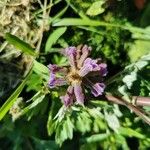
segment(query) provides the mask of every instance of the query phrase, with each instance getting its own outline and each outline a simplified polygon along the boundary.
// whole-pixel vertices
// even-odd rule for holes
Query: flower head
[[[79,47],[69,47],[64,50],[64,54],[68,59],[70,66],[66,67],[62,67],[55,65],[50,64],[48,67],[49,67],[50,73],[49,88],[53,88],[64,85],[69,85],[69,86],[65,95],[60,97],[65,106],[67,107],[71,105],[75,102],[81,105],[83,105],[85,101],[85,87],[91,90],[91,93],[96,97],[100,95],[104,92],[105,85],[103,82],[103,77],[106,76],[107,72],[107,66],[106,64],[101,62],[101,59],[93,59],[89,57],[89,55],[92,49],[86,45],[82,46],[82,45],[77,46]]]

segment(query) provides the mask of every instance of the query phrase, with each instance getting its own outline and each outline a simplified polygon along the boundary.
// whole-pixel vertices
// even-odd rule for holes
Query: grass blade
[[[37,54],[35,53],[33,48],[27,43],[15,36],[9,33],[6,33],[5,35],[5,39],[11,44],[15,46],[16,48],[29,55],[33,56],[37,56]]]
[[[50,34],[46,43],[45,50],[47,52],[51,50],[52,45],[56,43],[56,42],[60,37],[60,36],[64,34],[67,29],[66,27],[62,27],[57,29],[51,34]]]
[[[0,109],[0,120],[4,119],[3,118],[12,106],[13,104],[16,100],[19,95],[23,89],[30,74],[29,72],[29,74],[18,87],[13,93],[6,101],[2,106]]]
[[[73,18],[65,18],[63,19],[59,19],[55,21],[54,21],[52,25],[55,26],[101,26],[105,27],[120,28],[125,30],[129,30],[131,32],[135,33],[139,33],[147,35],[150,35],[149,32],[148,33],[145,29],[137,27],[124,25],[111,23],[106,22],[102,21],[93,20],[89,19]]]
[[[73,18],[65,18],[63,19],[57,20],[53,22],[53,26],[76,26],[80,25],[83,26],[81,25],[92,26],[97,26],[101,25],[101,22],[93,20],[87,19]]]

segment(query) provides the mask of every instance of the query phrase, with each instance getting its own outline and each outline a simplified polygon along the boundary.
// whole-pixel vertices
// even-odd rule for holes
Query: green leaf
[[[99,134],[96,134],[91,136],[84,139],[82,140],[88,143],[94,142],[98,142],[104,140],[110,136],[110,134],[108,133],[103,133]]]
[[[35,145],[35,149],[38,150],[59,150],[59,148],[57,144],[56,145],[55,141],[45,140],[34,138],[32,138]]]
[[[141,60],[146,61],[150,61],[150,51],[148,54],[141,57]]]
[[[29,55],[33,56],[37,56],[37,54],[35,53],[33,48],[27,43],[15,36],[9,33],[6,33],[5,35],[5,39],[11,44],[15,46],[16,48]]]
[[[57,56],[59,55],[54,55],[54,62],[53,60],[54,63],[59,65],[62,66],[66,66],[67,64],[67,58],[62,56],[62,57]]]
[[[52,117],[51,112],[52,111],[50,111],[47,123],[47,127],[48,135],[51,136],[54,132],[55,127],[55,123]]]
[[[105,4],[105,0],[100,0],[95,2],[94,2],[87,11],[86,14],[91,16],[95,16],[100,14],[104,12],[105,10],[103,7],[104,2]]]
[[[45,50],[45,52],[49,52],[50,51],[53,44],[55,44],[60,37],[60,36],[64,34],[67,29],[66,27],[60,27],[62,28],[58,28],[51,34],[50,34],[46,43]]]
[[[30,91],[34,90],[35,91],[40,91],[42,89],[43,83],[43,77],[44,73],[42,76],[38,74],[36,74],[33,72],[30,77],[28,81],[27,82],[27,86],[26,90],[27,92]],[[48,81],[47,79],[46,81]]]
[[[107,113],[105,110],[105,117],[109,127],[115,131],[116,132],[117,132],[120,126],[119,120],[118,119],[115,114]]]
[[[56,20],[57,21],[53,22],[53,26],[74,26],[81,25],[94,26],[98,26],[104,23],[101,23],[101,22],[88,19],[73,18],[64,18],[66,19],[62,19]]]
[[[133,33],[132,34],[132,38],[135,39],[139,39],[145,41],[143,40],[147,41],[145,40],[150,40],[150,35],[148,34],[143,34],[135,32]],[[148,32],[146,33],[150,33],[150,26],[147,27],[143,29],[146,31]]]
[[[145,55],[150,52],[150,42],[148,41],[140,40],[136,40],[134,44],[130,47],[130,49],[128,53],[129,56],[131,61],[134,62],[138,60],[141,56]]]
[[[27,81],[28,77],[30,74],[26,77],[27,78],[23,80],[23,81],[13,93],[6,101],[2,106],[0,109],[0,120],[4,119],[3,118],[12,106],[13,104],[16,100],[19,95],[24,87]]]
[[[128,128],[120,127],[119,129],[119,133],[125,136],[130,137],[136,137],[142,139],[146,137],[142,134],[138,132],[137,131],[130,128]]]
[[[103,36],[107,33],[105,31],[101,31],[95,27],[89,27],[85,26],[87,27],[83,26],[77,26],[78,28],[86,30],[92,32],[96,33]]]
[[[134,72],[132,72],[128,75],[127,75],[123,78],[123,82],[127,85],[128,89],[132,89],[131,88],[133,84],[133,82],[137,80],[137,73],[133,71]]]
[[[66,116],[68,117],[60,122],[59,123],[57,127],[56,128],[56,134],[55,138],[57,143],[60,145],[66,140],[68,139],[72,139],[73,137],[73,130],[74,126],[69,117],[70,116]]]
[[[125,69],[131,69],[132,67],[132,70],[134,66],[134,69],[138,69],[137,68],[139,69],[134,71],[138,72],[136,71],[143,69],[147,64],[148,66],[148,64],[150,61],[150,53],[149,53],[145,55],[144,55],[139,59],[137,59],[139,60],[125,67]]]
[[[76,122],[76,126],[77,130],[78,130],[83,133],[87,132],[91,130],[91,127],[92,121],[89,114],[87,112],[83,111],[83,112],[78,114]]]
[[[141,60],[137,62],[136,61],[135,65],[138,69],[139,70],[140,70],[145,67],[148,63],[148,61],[145,61]]]
[[[49,74],[49,71],[47,67],[41,63],[35,60],[34,59],[34,64],[33,69],[36,73],[41,74],[45,73],[43,74]]]
[[[56,143],[57,143],[61,146],[64,141],[68,139],[67,133],[67,129],[65,127],[66,121],[65,120],[60,123],[59,124],[57,128],[56,129],[56,136],[55,134]]]
[[[37,99],[33,99],[34,101],[29,105],[22,110],[22,115],[24,115],[26,113],[31,109],[35,107],[40,103],[42,102],[45,97],[46,96],[42,93],[39,93],[39,96],[35,98]]]
[[[55,127],[55,119],[54,121],[53,116],[55,105],[55,101],[52,101],[52,103],[49,113],[48,117],[47,126],[48,135],[51,136],[53,134]]]
[[[72,122],[71,123],[71,119],[67,116],[66,127],[67,132],[68,130],[67,135],[68,133],[68,138],[71,139],[73,138],[73,130],[74,126]]]
[[[122,149],[123,150],[130,150],[127,143],[126,138],[119,134],[115,134],[115,139],[118,144],[121,145]]]
[[[136,27],[129,26],[125,25],[110,23],[102,21],[90,20],[92,19],[84,18],[85,19],[77,18],[63,18],[65,19],[61,19],[55,20],[52,24],[52,26],[102,26],[112,28],[120,28],[125,30],[129,30],[131,32],[135,32],[144,34],[148,34],[149,36],[149,33],[144,29]]]

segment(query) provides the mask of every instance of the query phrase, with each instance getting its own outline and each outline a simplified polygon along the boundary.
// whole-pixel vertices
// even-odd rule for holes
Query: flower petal
[[[94,60],[90,58],[87,58],[84,62],[83,66],[82,67],[79,72],[79,75],[83,77],[84,76],[88,74],[88,73],[92,71],[96,71],[99,70],[99,67],[97,63],[97,60]]]
[[[80,59],[82,50],[81,50],[83,45],[81,44],[79,45],[78,45],[76,49],[77,49],[76,61],[78,61]]]
[[[69,86],[68,88],[65,96],[62,96],[60,97],[62,101],[66,107],[70,106],[73,102],[73,86]]]
[[[54,73],[59,71],[59,70],[62,68],[57,65],[53,64],[49,64],[48,67],[50,71]]]
[[[75,59],[77,54],[76,49],[76,47],[69,47],[65,49],[65,53],[69,60],[71,67],[75,68],[76,66],[76,60]]]
[[[65,75],[68,73],[68,69],[65,67],[61,67],[55,64],[49,64],[48,66],[50,73],[59,73]]]
[[[67,56],[74,55],[76,54],[76,47],[72,46],[67,48],[66,47],[65,52]]]
[[[78,68],[82,68],[81,67],[83,64],[85,60],[88,56],[92,49],[93,48],[86,46],[88,45],[84,45],[82,49],[82,54],[78,62],[78,66],[77,64]]]
[[[105,88],[105,84],[103,83],[97,83],[93,85],[91,89],[93,89],[91,91],[94,96],[96,97],[100,95],[102,95],[102,93],[103,93]]]
[[[48,84],[50,88],[56,88],[54,87],[59,86],[66,85],[66,81],[65,80],[61,78],[57,78],[55,74],[54,73],[50,73],[50,77],[49,84]]]
[[[78,83],[77,83],[73,85],[74,89],[74,92],[77,103],[83,105],[84,103],[84,101],[85,97],[83,92],[82,89],[81,85]]]
[[[103,63],[101,63],[100,65],[99,63],[100,71],[101,76],[106,76],[108,72],[107,69],[107,64]]]

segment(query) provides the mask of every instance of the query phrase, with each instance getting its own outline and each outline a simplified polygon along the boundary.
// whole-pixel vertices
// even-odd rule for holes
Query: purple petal
[[[81,51],[81,49],[83,45],[81,44],[79,45],[78,45],[76,49],[77,49],[76,60],[78,61],[81,56],[82,49]]]
[[[76,60],[75,60],[77,53],[76,47],[69,47],[65,49],[65,53],[69,60],[71,67],[74,67],[72,68],[76,67]]]
[[[66,81],[65,80],[61,78],[57,78],[55,74],[54,73],[50,73],[50,77],[49,84],[48,84],[50,88],[55,88],[57,86],[61,86],[66,84]]]
[[[88,56],[92,49],[93,48],[86,46],[88,45],[84,45],[82,49],[82,54],[78,62],[78,68],[82,68],[81,67]]]
[[[97,60],[94,60],[90,58],[87,58],[84,62],[84,63],[81,69],[80,70],[79,75],[83,77],[84,76],[88,74],[88,73],[92,71],[96,71],[99,70],[99,67],[97,63]]]
[[[61,75],[62,73],[63,77],[65,75],[67,75],[68,71],[69,70],[65,67],[61,67],[55,64],[49,64],[48,66],[50,73],[54,73],[53,74],[59,73]]]
[[[70,47],[69,47],[65,49],[65,52],[67,56],[74,55],[75,57],[76,53],[76,47],[72,47],[74,46]]]
[[[62,68],[57,65],[53,64],[49,64],[48,67],[50,71],[54,73],[60,71]]]
[[[107,69],[107,64],[103,63],[101,63],[100,65],[99,63],[100,71],[101,76],[106,76],[108,72]]]
[[[54,73],[50,73],[49,86],[51,88],[53,88],[55,84],[56,78],[55,74]]]
[[[77,103],[83,105],[84,104],[84,100],[85,98],[84,94],[82,90],[82,88],[80,84],[77,83],[73,85],[74,87],[74,92],[76,99]]]
[[[105,88],[105,84],[103,83],[97,83],[93,85],[91,89],[93,89],[91,91],[94,96],[96,97],[100,95],[102,95],[102,93],[103,93]]]
[[[66,107],[70,106],[73,102],[73,87],[71,86],[69,86],[67,90],[67,92],[65,96],[62,96],[60,97],[62,101]]]

